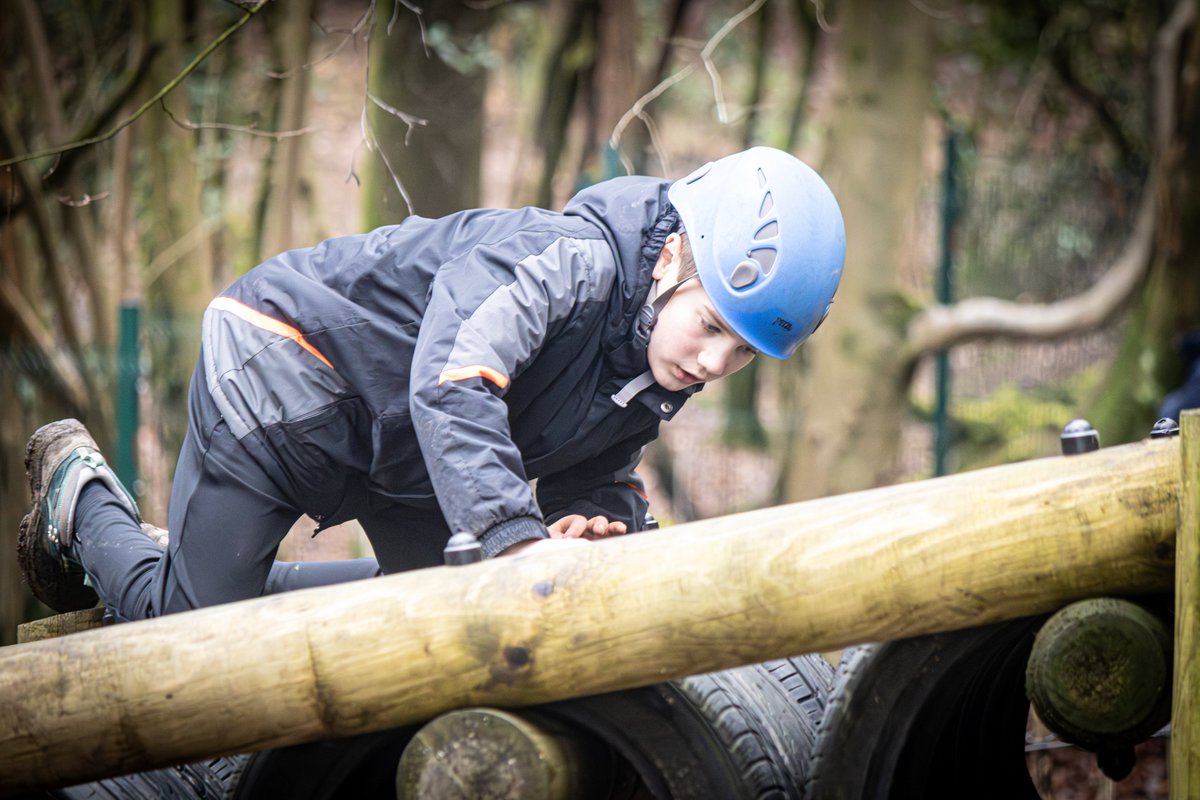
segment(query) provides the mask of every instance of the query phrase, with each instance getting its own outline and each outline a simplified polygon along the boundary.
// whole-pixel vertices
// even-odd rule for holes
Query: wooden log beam
[[[1098,753],[1129,748],[1132,769],[1132,746],[1146,739],[1169,722],[1171,714],[1172,633],[1167,624],[1147,608],[1124,599],[1105,597],[1078,601],[1057,612],[1042,626],[1034,641],[1026,673],[1026,692],[1040,719],[1062,739]],[[1126,775],[1110,776],[1114,780],[1122,780]]]
[[[1187,410],[1181,414],[1181,470],[1182,474],[1175,599],[1174,674],[1170,771],[1170,795],[1173,800],[1200,796],[1200,654],[1196,651],[1200,644],[1200,410]]]
[[[506,800],[510,798],[538,798],[542,800],[584,800],[611,797],[609,782],[615,770],[611,753],[604,744],[548,718],[531,713],[519,714],[497,709],[475,708],[454,711],[441,715],[422,727],[404,750],[397,769],[396,797],[414,800]]]
[[[351,584],[305,590],[5,648],[0,657],[0,795],[195,760],[201,757],[280,746],[410,724],[464,706],[519,706],[637,686],[690,674],[857,643],[967,627],[1051,610],[1088,596],[1170,590],[1172,579],[1181,449],[1177,437],[1109,448],[1085,455],[1045,459],[753,512],[544,553],[407,573]]]

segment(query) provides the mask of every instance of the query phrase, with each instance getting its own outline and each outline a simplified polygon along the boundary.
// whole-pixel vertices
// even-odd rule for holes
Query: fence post
[[[1181,457],[1182,467],[1179,500],[1180,511],[1176,542],[1174,686],[1171,741],[1170,796],[1181,800],[1200,796],[1200,720],[1200,662],[1197,658],[1197,648],[1200,644],[1200,546],[1200,410],[1183,411],[1181,422]]]
[[[120,310],[120,336],[117,363],[117,432],[114,453],[114,464],[118,477],[132,491],[136,492],[136,437],[139,424],[139,411],[138,384],[140,369],[139,337],[140,333],[140,304],[136,299],[122,303]]]
[[[958,204],[957,148],[955,131],[951,128],[946,135],[944,148],[945,156],[944,193],[942,207],[941,252],[937,286],[937,303],[950,304],[953,300],[952,272],[953,268],[953,234],[957,220]],[[933,475],[937,477],[946,474],[946,461],[949,448],[949,409],[950,375],[949,351],[941,350],[935,356],[935,371],[936,393],[933,416],[934,438],[934,466]]]

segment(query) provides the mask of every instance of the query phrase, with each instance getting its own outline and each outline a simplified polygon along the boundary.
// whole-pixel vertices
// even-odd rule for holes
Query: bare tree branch
[[[70,213],[60,209],[61,228],[56,238],[64,241],[74,255],[73,264],[66,262],[63,267],[74,267],[73,272],[84,289],[89,309],[80,316],[91,324],[90,340],[106,345],[115,339],[115,318],[109,296],[112,282],[96,257],[95,237],[92,217],[88,214]],[[17,4],[24,22],[24,46],[33,69],[32,93],[36,99],[34,105],[50,140],[61,141],[68,137],[62,97],[54,75],[52,49],[43,26],[41,13],[32,0],[21,0]],[[63,179],[67,196],[80,196],[86,193],[76,176],[64,170]]]
[[[752,4],[727,21],[709,41],[700,53],[700,57],[709,75],[720,122],[727,125],[730,121],[725,105],[721,78],[712,59],[712,55],[716,48],[724,38],[744,21],[758,11],[765,4],[766,0],[756,0]]]
[[[161,46],[155,42],[142,50],[136,66],[124,71],[117,80],[118,88],[92,118],[75,130],[68,139],[72,141],[87,139],[93,136],[108,123],[141,85],[148,73],[149,64],[161,50]],[[64,153],[55,161],[52,171],[43,177],[43,181],[52,187],[61,184],[63,180],[71,174],[74,160],[80,149]],[[0,215],[8,217],[20,213],[27,199],[23,197],[8,201],[6,205],[0,206]]]
[[[164,102],[161,107],[170,120],[180,128],[193,131],[212,129],[224,130],[272,139],[277,141],[304,135],[321,130],[316,126],[308,126],[300,129],[284,131],[265,131],[256,129],[253,125],[245,126],[219,122],[199,123],[180,118],[171,111]]]
[[[824,3],[820,0],[811,0],[814,10],[816,20],[821,30],[826,33],[836,32],[836,29],[830,25],[825,15]]]
[[[78,347],[84,343],[78,320],[71,309],[68,286],[69,278],[53,244],[58,240],[52,219],[39,196],[40,189],[34,177],[28,174],[29,166],[19,164],[9,168],[15,183],[20,188],[23,199],[27,200],[29,212],[26,217],[33,229],[34,237],[48,279],[54,302],[60,310],[59,319],[63,335],[69,347]],[[0,147],[15,149],[20,143],[18,130],[8,107],[0,107]]]
[[[184,69],[150,98],[130,116],[106,132],[101,134],[23,155],[0,160],[0,167],[60,154],[106,141],[137,120],[164,97],[176,88],[214,51],[252,18],[270,0],[260,0],[257,4],[250,6],[241,6],[244,10],[243,16],[223,32],[194,58]]]
[[[107,191],[103,191],[95,195],[85,192],[77,199],[68,194],[58,194],[55,199],[62,205],[72,208],[80,208],[88,206],[93,203],[107,198],[111,194]]]
[[[415,213],[411,198],[386,154],[385,150],[380,146],[368,119],[365,106],[361,116],[362,141],[366,144],[369,151],[377,153],[380,157],[399,194],[405,202],[408,215]],[[412,127],[411,122],[408,127],[411,134]],[[400,118],[408,122],[404,116]],[[407,134],[405,144],[408,144]]]
[[[967,299],[955,304],[930,306],[910,323],[906,344],[909,357],[914,358],[977,339],[997,337],[1047,339],[1098,327],[1113,316],[1130,297],[1145,275],[1152,260],[1157,209],[1157,193],[1153,181],[1145,188],[1133,231],[1122,253],[1109,271],[1085,293],[1064,300],[1045,304],[1026,304],[985,297]]]
[[[372,7],[368,6],[349,31],[326,31],[324,27],[317,23],[319,29],[325,34],[340,33],[343,37],[341,41],[328,52],[318,58],[314,59],[282,72],[272,71],[267,71],[267,76],[274,79],[286,79],[302,71],[306,71],[338,55],[350,42],[355,41],[360,33],[370,20]]]
[[[1161,201],[1159,174],[1165,167],[1161,162],[1151,170],[1144,189],[1133,229],[1120,255],[1101,279],[1087,291],[1074,297],[1047,304],[1023,304],[991,298],[971,298],[952,305],[929,306],[909,323],[905,352],[910,360],[973,340],[992,337],[1023,338],[1053,338],[1097,327],[1112,317],[1130,298],[1149,271],[1155,251]],[[1177,65],[1181,39],[1196,17],[1194,0],[1186,0],[1179,4],[1159,34],[1154,67],[1155,86],[1154,99],[1155,140],[1161,160],[1170,149],[1175,126]]]
[[[25,297],[6,271],[0,270],[0,304],[9,309],[18,329],[26,340],[30,342],[45,356],[50,367],[51,379],[55,389],[62,391],[69,403],[76,409],[85,409],[89,407],[90,394],[87,390],[85,382],[73,360],[56,344],[52,332],[44,326],[33,310],[33,303]]]
[[[1045,57],[1051,69],[1066,88],[1092,110],[1101,128],[1127,164],[1137,164],[1137,148],[1114,113],[1110,97],[1088,86],[1080,77],[1060,36],[1049,36],[1050,41],[1045,46]],[[1055,31],[1056,13],[1043,0],[1035,3],[1035,11],[1041,30],[1046,31]]]
[[[728,122],[725,108],[720,76],[711,58],[712,54],[726,36],[762,6],[766,0],[756,0],[731,18],[707,41],[698,58],[710,75],[719,118],[722,123]],[[692,62],[661,82],[637,100],[634,104],[620,119],[614,128],[609,140],[611,146],[616,152],[621,153],[621,160],[627,172],[632,173],[633,165],[620,149],[620,139],[629,123],[634,119],[646,119],[644,108],[668,89],[684,79],[696,69],[696,62]]]

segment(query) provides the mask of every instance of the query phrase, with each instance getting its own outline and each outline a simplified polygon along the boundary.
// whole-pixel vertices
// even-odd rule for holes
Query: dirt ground
[[[1028,754],[1027,763],[1039,793],[1044,800],[1164,800],[1168,799],[1169,753],[1169,739],[1157,736],[1135,747],[1137,762],[1132,773],[1124,780],[1114,782],[1105,777],[1096,766],[1094,755],[1074,748],[1047,749]]]

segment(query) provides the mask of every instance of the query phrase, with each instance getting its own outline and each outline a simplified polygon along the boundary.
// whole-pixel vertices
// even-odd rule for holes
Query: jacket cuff
[[[479,538],[484,558],[492,558],[509,547],[520,542],[535,539],[544,539],[549,537],[545,524],[536,518],[525,516],[504,521],[493,526],[482,533]]]

